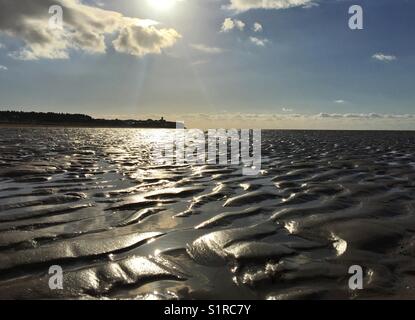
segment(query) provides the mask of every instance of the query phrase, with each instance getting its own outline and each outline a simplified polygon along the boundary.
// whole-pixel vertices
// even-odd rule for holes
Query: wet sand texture
[[[382,299],[415,298],[415,132],[371,132],[265,131],[262,135],[262,173],[257,176],[243,176],[240,166],[199,165],[157,166],[149,162],[150,140],[155,137],[161,139],[170,133],[164,130],[1,128],[0,133],[0,299],[56,298],[95,299],[107,298],[146,299]],[[364,290],[353,291],[348,288],[349,268],[353,265],[361,265],[364,271]],[[53,265],[62,266],[64,273],[63,290],[50,290],[48,269]]]

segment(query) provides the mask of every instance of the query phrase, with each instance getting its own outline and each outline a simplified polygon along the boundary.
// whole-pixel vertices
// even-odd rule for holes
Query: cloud
[[[152,53],[159,54],[163,49],[174,45],[181,36],[174,29],[157,28],[157,22],[142,19],[125,17],[120,13],[95,7],[81,3],[80,0],[0,0],[0,32],[21,41],[24,45],[20,50],[10,54],[13,58],[25,60],[50,59],[68,59],[72,49],[92,54],[103,54],[107,51],[106,37],[115,37],[112,43],[116,51],[138,56]],[[49,8],[53,5],[60,5],[63,9],[63,29],[51,29],[48,22],[52,16],[49,12]]]
[[[93,0],[94,4],[100,7],[104,7],[105,5],[105,3],[103,1],[99,0]]]
[[[393,55],[386,55],[382,53],[377,53],[373,55],[372,58],[377,60],[379,61],[386,62],[390,62],[398,59],[397,58],[397,57]]]
[[[0,45],[0,49],[5,48],[5,47],[1,42]]]
[[[314,119],[353,120],[406,120],[415,121],[415,114],[390,114],[368,113],[329,113],[307,114],[295,114],[293,109],[282,108],[283,113],[239,113],[223,112],[216,114],[204,114],[203,117],[209,120],[231,120],[236,118],[243,119],[247,121],[256,119],[257,120],[264,119],[262,120],[273,119],[282,119],[287,120],[300,118],[305,119]],[[186,118],[186,115],[182,115],[182,118]],[[193,114],[194,117],[197,117],[197,114]]]
[[[191,62],[191,65],[194,66],[203,65],[209,63],[209,61],[207,60],[198,60]]]
[[[315,7],[319,7],[320,5],[319,3],[315,2],[309,2],[309,3],[303,6],[303,8],[308,9],[314,8]]]
[[[306,120],[317,119],[321,120],[325,119],[330,120],[357,120],[376,121],[399,120],[415,121],[415,114],[384,114],[372,113],[364,114],[348,113],[344,114],[334,113],[305,114],[294,114],[292,109],[288,109],[282,108],[284,113],[280,114],[266,113],[238,113],[224,112],[212,115],[204,115],[204,119],[217,120],[231,120],[237,118],[247,121],[270,120],[270,119],[289,120],[300,118]]]
[[[221,28],[221,32],[229,32],[235,28],[241,30],[239,31],[243,31],[245,27],[245,23],[243,21],[235,19],[227,18],[226,18],[223,23]]]
[[[175,113],[165,114],[166,118],[174,120],[178,119],[185,122],[187,128],[192,128],[211,129],[215,128],[278,129],[297,129],[301,130],[305,129],[352,130],[414,130],[415,126],[415,114],[379,114],[375,113],[363,114],[346,114],[324,113],[318,114],[276,113],[236,112],[226,111],[211,113],[206,111],[201,113]],[[138,118],[156,118],[160,115],[154,114],[141,114],[136,116]],[[112,115],[111,118],[122,118],[122,116],[116,116]],[[109,116],[104,117],[109,119]]]
[[[8,69],[6,66],[2,65],[0,65],[0,71],[7,71]]]
[[[174,29],[158,29],[153,26],[149,26],[145,27],[137,25],[130,25],[123,28],[120,32],[118,37],[112,42],[116,51],[137,56],[142,56],[153,53],[160,54],[163,48],[167,48],[173,46],[180,37],[180,36]]]
[[[261,47],[265,47],[266,45],[269,41],[270,40],[263,38],[265,39],[260,39],[256,37],[250,37],[250,41],[254,44]]]
[[[402,115],[390,114],[386,114],[370,113],[366,114],[362,113],[361,114],[355,113],[337,114],[339,113],[320,113],[316,115],[313,117],[320,118],[330,118],[341,119],[339,118],[348,119],[364,120],[373,119],[415,119],[415,114],[406,114]]]
[[[210,47],[203,44],[192,44],[189,46],[196,50],[200,51],[204,53],[213,54],[218,54],[223,52],[223,49],[216,47]]]
[[[255,22],[253,26],[253,31],[257,33],[258,32],[262,32],[263,30],[263,28],[261,24],[257,22]]]
[[[294,7],[308,7],[312,6],[313,0],[230,0],[230,4],[227,8],[238,11],[245,11],[253,9],[286,9]]]
[[[338,104],[342,104],[346,103],[346,101],[341,99],[337,100],[335,100],[334,103]]]

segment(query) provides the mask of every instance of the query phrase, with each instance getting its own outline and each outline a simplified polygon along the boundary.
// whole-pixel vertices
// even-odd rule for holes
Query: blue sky
[[[160,9],[148,0],[87,1],[60,0],[54,2],[63,5],[63,22],[80,29],[77,38],[66,40],[64,47],[47,33],[41,43],[35,43],[40,38],[18,28],[9,20],[0,24],[0,105],[5,109],[86,113],[97,116],[135,118],[166,116],[175,120],[184,120],[192,126],[203,127],[215,126],[285,128],[396,128],[415,129],[414,105],[415,99],[415,2],[408,0],[368,0],[364,1],[306,0],[269,0],[267,9],[262,0],[176,0],[169,9]],[[125,18],[151,19],[159,23],[154,26],[157,38],[138,36],[122,46],[112,43],[124,29],[102,30],[113,23],[105,21],[112,12],[118,12]],[[0,0],[0,10],[23,21],[23,26],[30,29],[29,18],[32,10],[38,22],[34,27],[47,29],[49,0],[39,0],[40,10],[13,5],[13,0]],[[364,30],[352,30],[348,27],[349,7],[356,4],[363,6]],[[104,39],[102,43],[97,40],[95,47],[84,42],[91,24],[90,17],[99,14],[104,26],[94,27],[94,32]],[[223,28],[224,19],[232,19],[235,28]],[[255,22],[262,26],[262,30],[253,31]],[[69,16],[81,22],[76,23],[65,21]],[[226,9],[232,1],[235,9]],[[76,15],[83,10],[89,14]],[[98,12],[88,8],[100,8]]]

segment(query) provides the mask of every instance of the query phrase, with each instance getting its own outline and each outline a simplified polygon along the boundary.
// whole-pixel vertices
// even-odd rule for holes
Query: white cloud
[[[294,7],[310,7],[314,3],[313,0],[230,0],[230,4],[229,4],[228,8],[238,11],[246,11],[252,9],[286,9]]]
[[[320,6],[319,3],[315,2],[309,2],[309,3],[303,6],[303,8],[308,9],[315,8],[313,7],[318,7]]]
[[[257,22],[255,22],[253,26],[253,31],[257,33],[258,32],[262,32],[263,30],[263,28],[261,24]]]
[[[309,114],[281,113],[252,113],[230,112],[225,111],[217,113],[193,113],[168,115],[168,118],[175,119],[180,119],[185,121],[187,127],[192,128],[257,128],[300,129],[357,129],[361,130],[380,129],[389,129],[404,128],[409,130],[413,130],[415,122],[415,114],[379,114],[375,113],[361,114],[339,114],[331,113]],[[147,116],[150,118],[154,118],[155,116]]]
[[[8,69],[6,66],[2,65],[0,65],[0,71],[7,71]]]
[[[0,49],[1,49],[5,47],[1,42],[0,45]]]
[[[153,21],[126,17],[120,13],[84,4],[79,0],[0,0],[0,32],[22,41],[24,45],[19,51],[10,54],[13,58],[25,60],[50,59],[68,59],[71,50],[78,50],[92,54],[105,53],[107,49],[105,40],[107,36],[114,36],[113,46],[116,51],[139,56],[151,53],[158,54],[165,48],[173,46],[180,37],[176,30],[156,27],[157,23]],[[63,21],[64,25],[62,30],[53,30],[49,28],[49,20],[51,16],[48,11],[51,5],[61,5],[63,9]]]
[[[390,62],[398,59],[397,58],[397,57],[393,55],[388,55],[381,53],[377,53],[373,55],[372,58],[377,60],[379,61],[386,62]]]
[[[223,23],[221,28],[221,32],[229,32],[235,28],[241,30],[239,31],[243,31],[245,27],[245,23],[243,21],[235,19],[227,18],[226,18]]]
[[[213,54],[218,54],[223,52],[223,49],[217,47],[213,47],[207,46],[203,44],[191,44],[190,46],[194,49],[200,51],[204,53]]]
[[[269,41],[270,40],[263,38],[265,39],[260,39],[256,37],[250,37],[250,41],[254,44],[261,47],[267,46],[266,45]]]
[[[293,109],[282,108],[283,113],[241,113],[223,112],[216,114],[191,114],[181,115],[182,118],[193,117],[197,117],[200,115],[207,120],[231,120],[236,118],[240,118],[245,120],[274,119],[282,119],[286,120],[299,118],[308,119],[313,119],[356,120],[411,120],[411,121],[415,120],[415,114],[391,114],[369,113],[329,113],[307,114],[295,114]]]
[[[180,36],[174,29],[158,29],[153,26],[149,26],[145,27],[137,25],[130,25],[124,27],[120,32],[117,38],[112,42],[116,51],[137,56],[142,56],[153,53],[160,54],[163,48],[167,48],[173,46],[180,37]]]
[[[337,100],[335,100],[334,103],[338,104],[342,104],[346,103],[346,101],[341,99]]]
[[[320,118],[334,118],[338,119],[342,118],[347,119],[353,119],[360,120],[365,119],[363,120],[378,119],[415,119],[415,114],[406,114],[402,115],[392,114],[386,114],[370,113],[366,114],[362,113],[348,113],[344,114],[332,113],[321,113],[316,115],[313,117]]]
[[[284,114],[264,113],[242,113],[223,112],[215,114],[191,114],[181,115],[182,118],[192,117],[196,117],[200,116],[207,119],[214,120],[222,119],[231,120],[236,117],[241,118],[245,120],[260,119],[290,119],[294,118],[313,119],[319,119],[323,118],[332,119],[345,119],[368,120],[385,120],[392,119],[411,120],[415,120],[415,114],[387,114],[369,113],[365,114],[349,113],[344,114],[334,113],[305,114],[290,114],[282,113]],[[293,112],[293,109],[287,109],[283,112]]]

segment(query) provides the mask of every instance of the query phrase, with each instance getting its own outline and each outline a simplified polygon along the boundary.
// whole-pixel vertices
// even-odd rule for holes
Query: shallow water
[[[157,166],[149,160],[151,141],[164,139],[172,131],[119,129],[14,129],[0,129],[0,299],[55,298],[225,299],[284,299],[415,298],[415,133],[382,132],[264,131],[262,135],[262,170],[259,176],[243,176],[239,166],[197,165]],[[349,268],[353,265],[361,265],[364,271],[364,290],[349,290]],[[63,290],[50,290],[48,269],[53,265],[60,265],[64,271]]]

